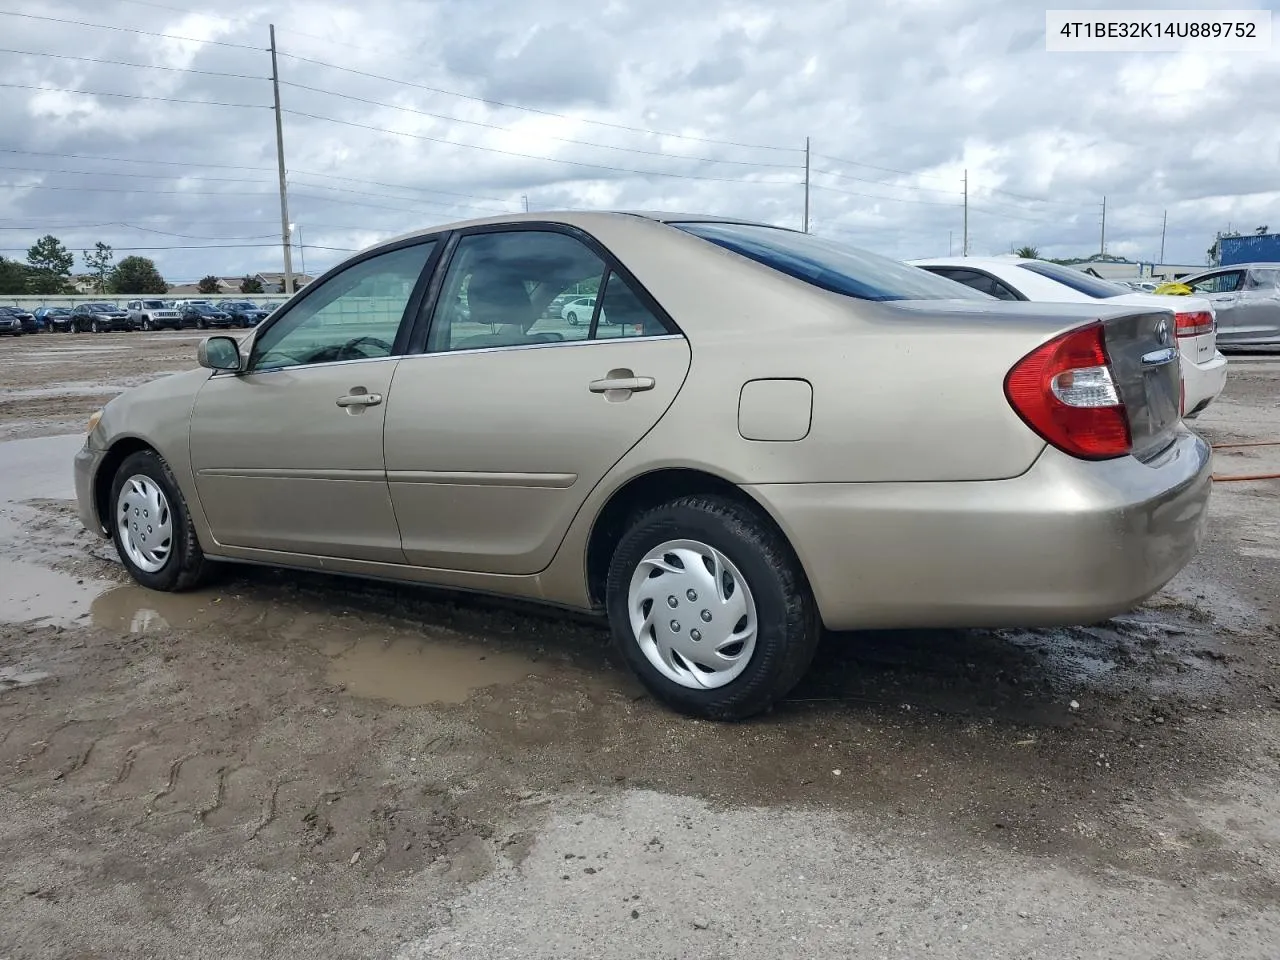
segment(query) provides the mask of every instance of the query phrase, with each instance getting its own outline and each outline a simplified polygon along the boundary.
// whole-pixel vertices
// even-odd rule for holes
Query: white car
[[[138,329],[149,331],[167,328],[178,330],[182,328],[181,314],[178,309],[168,306],[165,301],[157,299],[130,300],[126,307],[130,319]]]
[[[595,308],[596,296],[589,296],[572,299],[565,303],[561,309],[561,317],[566,320],[572,325],[590,324]],[[602,309],[598,323],[602,324],[606,322],[605,314]]]
[[[1129,305],[1168,309],[1174,314],[1176,338],[1181,354],[1183,416],[1188,419],[1196,417],[1222,392],[1226,382],[1227,360],[1216,346],[1216,316],[1211,303],[1206,299],[1190,296],[1169,296],[1133,291],[1124,286],[1092,276],[1074,268],[1045,261],[1006,256],[993,257],[959,257],[918,259],[907,262],[1001,299],[1040,302],[1089,302],[1104,300],[1113,305]]]

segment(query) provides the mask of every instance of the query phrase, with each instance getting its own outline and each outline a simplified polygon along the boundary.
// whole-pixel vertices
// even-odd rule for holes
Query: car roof
[[[763,222],[725,216],[657,211],[609,210],[597,211],[581,211],[564,210],[504,214],[495,216],[457,221],[406,232],[373,245],[369,249],[374,249],[414,238],[442,233],[452,230],[481,226],[547,223],[578,227],[589,232],[592,225],[606,221],[630,218],[647,220],[658,223],[697,222],[725,223],[790,229]]]

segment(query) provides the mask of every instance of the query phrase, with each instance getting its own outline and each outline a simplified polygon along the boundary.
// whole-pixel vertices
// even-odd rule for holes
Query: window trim
[[[643,304],[664,328],[664,333],[641,337],[627,338],[631,340],[684,337],[684,333],[669,314],[638,279],[605,245],[581,228],[555,221],[521,221],[483,224],[450,231],[442,253],[436,261],[430,287],[412,324],[405,356],[470,353],[606,342],[594,338],[595,326],[602,299],[599,292],[587,339],[527,345],[522,344],[448,351],[428,351],[429,337],[436,323],[441,290],[462,238],[492,233],[532,232],[555,233],[566,235],[583,243],[603,261],[602,281],[607,279],[610,270],[620,274]]]
[[[239,376],[265,374],[284,370],[293,371],[336,364],[388,359],[405,355],[411,327],[406,321],[415,316],[438,265],[444,245],[440,240],[448,234],[437,232],[402,239],[371,248],[336,264],[297,292],[276,311],[271,313],[260,322],[247,342],[248,352],[245,357],[245,370],[227,372]],[[403,310],[390,353],[385,357],[367,358],[345,361],[329,361],[255,370],[248,367],[248,363],[261,336],[274,325],[280,322],[326,282],[346,271],[378,256],[429,243],[436,245],[426,259]]]

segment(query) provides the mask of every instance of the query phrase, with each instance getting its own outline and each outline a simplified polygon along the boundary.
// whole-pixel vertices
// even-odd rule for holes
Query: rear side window
[[[1056,281],[1076,291],[1097,299],[1108,299],[1133,292],[1124,286],[1091,276],[1073,268],[1043,261],[1029,261],[1016,264],[1021,268]]]
[[[861,299],[877,301],[967,299],[986,300],[990,297],[907,264],[834,241],[795,231],[759,225],[706,222],[683,222],[670,225],[792,277],[829,291]]]

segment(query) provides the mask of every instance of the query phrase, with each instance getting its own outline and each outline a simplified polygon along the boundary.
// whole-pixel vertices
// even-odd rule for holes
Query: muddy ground
[[[0,958],[249,957],[525,958],[610,957],[1276,957],[1280,943],[1280,481],[1218,483],[1210,532],[1197,561],[1144,608],[1102,626],[1056,631],[874,633],[828,637],[811,677],[775,712],[743,725],[682,720],[652,702],[614,659],[600,624],[512,604],[237,566],[197,595],[158,595],[130,585],[108,545],[79,529],[70,500],[70,464],[84,419],[106,396],[157,374],[194,365],[192,334],[49,335],[0,342],[0,517]],[[1228,391],[1196,427],[1218,444],[1280,440],[1280,356],[1233,356]],[[1220,449],[1217,472],[1234,475],[1280,470],[1280,446]]]

